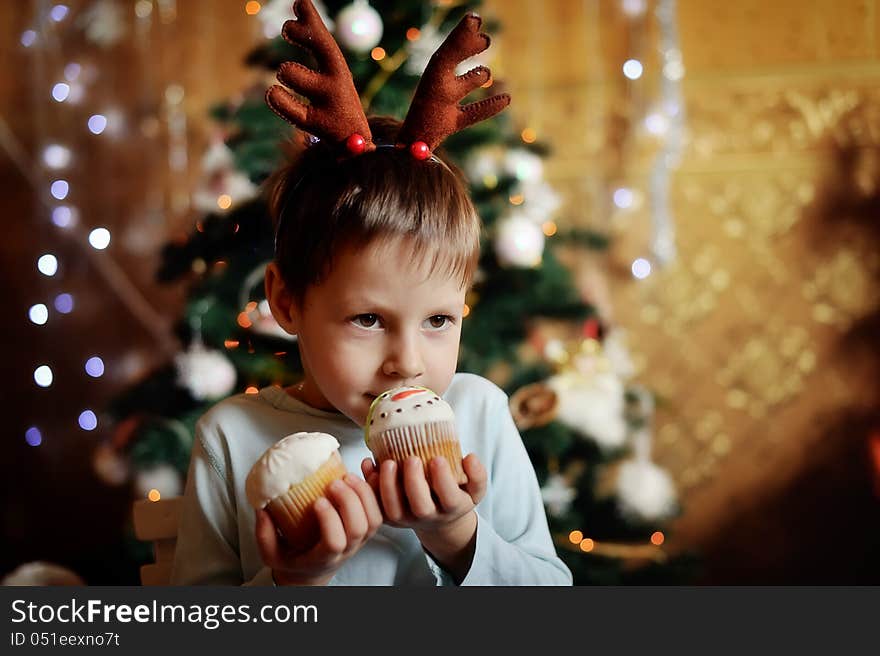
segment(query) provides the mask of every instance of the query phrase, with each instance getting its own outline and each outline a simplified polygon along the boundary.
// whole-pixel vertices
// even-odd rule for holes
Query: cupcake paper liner
[[[415,426],[393,428],[370,436],[369,447],[378,464],[389,458],[401,464],[407,457],[414,456],[421,458],[427,472],[429,463],[434,457],[443,456],[449,462],[453,476],[459,484],[467,483],[467,477],[462,468],[462,455],[454,424],[450,422],[433,422]]]
[[[312,474],[299,483],[290,486],[285,493],[271,500],[267,506],[267,510],[289,544],[299,551],[306,551],[316,544],[320,536],[320,531],[313,505],[333,481],[344,477],[347,471],[338,452],[334,452],[327,461]]]

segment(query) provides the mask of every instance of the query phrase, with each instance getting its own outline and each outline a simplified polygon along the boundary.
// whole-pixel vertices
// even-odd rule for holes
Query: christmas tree
[[[619,332],[609,331],[580,293],[554,251],[557,243],[602,249],[604,236],[574,229],[562,234],[556,226],[559,198],[543,178],[543,159],[549,152],[529,128],[518,130],[508,111],[448,138],[443,149],[467,173],[473,198],[485,226],[479,271],[468,297],[458,370],[487,376],[510,394],[512,411],[541,483],[551,528],[560,553],[574,573],[576,583],[679,582],[682,571],[664,553],[661,525],[678,511],[671,478],[650,459],[651,394],[633,383]],[[283,21],[293,17],[292,0],[275,0],[257,8],[267,36],[245,59],[261,75],[241,99],[216,106],[212,116],[225,135],[210,146],[202,161],[204,180],[192,197],[201,214],[188,237],[165,245],[158,280],[188,286],[188,302],[176,330],[186,349],[172,361],[126,391],[110,408],[118,424],[112,442],[101,446],[95,454],[96,469],[108,480],[130,470],[136,498],[165,498],[181,493],[197,419],[213,404],[232,393],[255,393],[264,385],[294,385],[302,374],[296,342],[274,322],[263,295],[263,271],[273,252],[273,230],[260,185],[283,160],[282,144],[292,136],[292,129],[267,108],[263,95],[281,61],[295,61],[314,67],[310,54],[287,43],[279,34]],[[367,114],[403,117],[427,61],[464,12],[478,10],[477,2],[383,0],[344,2],[326,1],[315,5],[344,52]],[[492,96],[504,82],[492,79],[480,93]],[[481,63],[482,55],[462,63],[459,74]],[[140,545],[135,558],[148,560],[148,545]],[[484,31],[494,33],[501,27],[486,21]]]

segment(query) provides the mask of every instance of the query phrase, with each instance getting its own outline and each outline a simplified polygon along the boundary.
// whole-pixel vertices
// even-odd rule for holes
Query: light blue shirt
[[[271,571],[260,558],[255,538],[255,514],[245,495],[245,480],[252,465],[266,449],[283,437],[300,431],[329,433],[340,441],[340,454],[347,470],[360,474],[360,462],[371,455],[364,442],[363,430],[342,413],[313,409],[277,387],[266,387],[257,394],[233,396],[218,403],[198,421],[187,481],[171,580],[173,584],[273,585]],[[472,564],[461,585],[571,585],[571,573],[557,556],[550,535],[535,472],[510,414],[506,394],[491,382],[473,374],[456,374],[443,398],[453,407],[463,455],[474,452],[489,472],[487,494],[475,508],[478,516],[476,546]],[[383,525],[370,541],[340,567],[330,585],[454,585],[452,578],[424,551],[413,530]]]

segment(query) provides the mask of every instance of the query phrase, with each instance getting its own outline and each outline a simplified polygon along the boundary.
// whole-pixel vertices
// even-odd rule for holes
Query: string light
[[[42,441],[42,435],[40,430],[34,426],[30,426],[25,432],[25,440],[30,446],[35,447],[40,445]]]
[[[52,7],[49,13],[50,19],[55,22],[61,22],[68,15],[69,9],[66,5],[59,4]]]
[[[227,194],[221,194],[217,200],[217,204],[219,208],[225,210],[230,208],[232,204],[232,198]]]
[[[643,279],[649,276],[652,270],[651,263],[647,260],[643,258],[638,258],[633,263],[631,268],[633,276],[639,279]]]
[[[20,38],[20,42],[25,48],[29,48],[36,42],[37,34],[35,30],[28,29],[23,32]]]
[[[103,360],[97,356],[93,356],[87,360],[84,367],[87,374],[94,378],[100,378],[104,373],[105,369]]]
[[[143,19],[149,17],[152,12],[152,0],[139,0],[135,5],[135,13],[137,17]]]
[[[87,122],[88,128],[93,134],[98,135],[104,132],[107,126],[107,118],[101,114],[95,114],[90,117]]]
[[[29,318],[34,324],[43,325],[48,321],[48,309],[45,304],[39,303],[30,307],[28,314]]]
[[[228,339],[224,341],[224,346],[228,349],[232,349],[236,348],[240,345],[240,341],[238,340],[234,340]]]
[[[633,191],[627,188],[617,188],[613,194],[613,202],[618,208],[625,209],[629,208],[633,205],[634,195]]]
[[[628,79],[635,80],[640,78],[643,73],[643,66],[640,61],[633,59],[628,59],[623,65],[623,73]]]
[[[58,268],[58,261],[54,255],[48,253],[38,257],[37,266],[38,270],[43,274],[49,277],[54,276]]]
[[[68,98],[70,91],[70,86],[66,83],[61,82],[54,85],[52,91],[52,98],[58,102],[64,102]]]
[[[521,139],[526,143],[533,143],[537,140],[537,136],[536,131],[532,128],[528,127],[523,129],[521,133]]]
[[[74,81],[78,78],[80,74],[82,69],[81,65],[75,62],[71,62],[65,66],[64,73],[65,78],[70,82]]]
[[[665,540],[664,534],[660,531],[657,531],[652,534],[650,539],[652,544],[659,546],[663,544]]]
[[[80,413],[78,419],[78,423],[81,428],[88,431],[94,430],[97,426],[97,417],[92,410],[87,409]]]
[[[152,502],[158,502],[161,498],[161,493],[156,489],[154,488],[148,491],[147,498]]]
[[[71,157],[71,153],[69,149],[58,144],[50,144],[43,150],[43,160],[47,167],[54,169],[60,169],[65,168],[69,165]]]
[[[249,0],[245,6],[245,10],[248,15],[253,16],[259,13],[261,9],[261,4],[255,0]]]
[[[579,544],[584,538],[583,533],[578,530],[574,530],[569,533],[569,541],[573,544]]]
[[[579,543],[580,549],[585,552],[590,552],[595,548],[595,543],[591,538],[586,538]]]
[[[545,235],[546,236],[550,237],[556,234],[558,229],[557,224],[553,221],[547,221],[542,224],[542,230]]]
[[[256,394],[258,394],[259,391],[257,387],[253,386],[248,386],[245,391],[245,394],[251,395]]]
[[[88,238],[89,242],[94,249],[101,250],[105,249],[109,246],[111,239],[111,235],[108,229],[101,227],[103,228],[97,228],[91,231]]]
[[[420,38],[421,34],[419,29],[415,27],[412,27],[407,30],[406,35],[407,40],[412,42],[416,41]]]
[[[377,46],[372,49],[371,54],[371,58],[375,60],[375,61],[379,61],[383,60],[386,56],[386,51],[382,48]]]
[[[74,306],[74,300],[72,295],[68,293],[62,293],[55,297],[54,302],[55,309],[60,313],[67,314],[71,312]]]
[[[52,210],[52,222],[57,226],[63,228],[69,227],[75,223],[77,218],[77,213],[74,208],[66,205],[60,205]]]
[[[51,195],[58,200],[64,200],[68,195],[70,188],[69,184],[66,180],[60,179],[52,182],[50,189]]]
[[[37,385],[44,388],[50,387],[53,381],[53,373],[51,369],[48,365],[39,365],[34,371],[33,377]]]

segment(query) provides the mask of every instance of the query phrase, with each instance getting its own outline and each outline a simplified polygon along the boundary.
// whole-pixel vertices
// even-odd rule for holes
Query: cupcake
[[[246,479],[245,489],[249,503],[256,509],[266,508],[278,528],[288,543],[298,551],[306,551],[316,544],[320,536],[319,526],[313,504],[333,481],[344,477],[347,472],[338,452],[339,444],[335,437],[324,433],[311,433],[301,432],[284,437],[264,452],[252,467]]]
[[[402,463],[407,457],[416,456],[422,460],[427,471],[428,464],[435,456],[443,456],[448,460],[453,474],[459,484],[467,482],[467,477],[463,471],[460,444],[457,437],[453,409],[438,395],[425,387],[399,387],[385,392],[377,397],[371,405],[365,424],[365,440],[377,463],[390,459]]]

